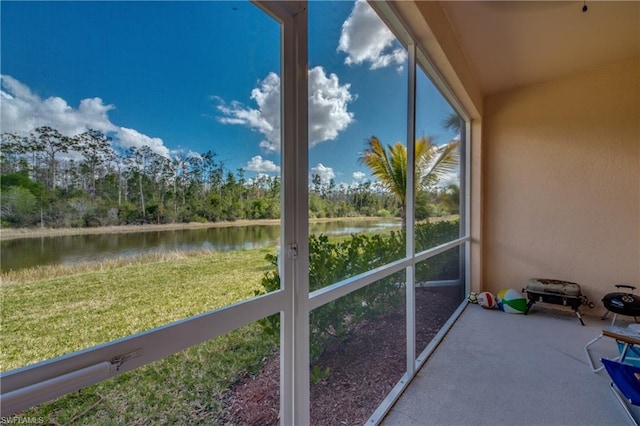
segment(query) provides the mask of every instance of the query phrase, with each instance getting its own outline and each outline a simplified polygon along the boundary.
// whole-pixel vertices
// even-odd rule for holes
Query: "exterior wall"
[[[626,283],[640,287],[640,62],[635,61],[615,65],[557,80],[493,95],[485,99],[483,127],[483,290],[496,292],[504,288],[522,289],[530,277],[556,278],[580,283],[583,293],[600,308],[594,314],[602,314],[601,296],[614,290],[613,284]]]

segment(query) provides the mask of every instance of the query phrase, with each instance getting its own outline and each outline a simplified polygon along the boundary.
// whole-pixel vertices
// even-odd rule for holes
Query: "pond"
[[[140,232],[136,233],[116,233],[35,238],[27,238],[3,241],[0,244],[0,271],[17,270],[41,265],[76,264],[119,257],[125,257],[161,251],[177,251],[207,249],[219,251],[227,251],[256,248],[278,244],[280,229],[279,225],[249,225],[245,226]],[[400,228],[400,222],[390,220],[382,221],[336,221],[310,224],[310,234],[347,235],[354,233]]]

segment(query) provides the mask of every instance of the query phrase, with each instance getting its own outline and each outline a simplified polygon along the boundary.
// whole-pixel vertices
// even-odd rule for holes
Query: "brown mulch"
[[[327,368],[330,374],[311,383],[311,424],[316,425],[359,425],[365,423],[389,392],[394,387],[406,370],[405,308],[371,322],[363,323],[341,343],[328,346],[316,364],[321,371]],[[279,356],[275,353],[256,376],[245,376],[232,387],[227,399],[227,413],[223,423],[238,426],[258,425],[262,426],[277,425],[279,421]],[[458,287],[416,288],[416,346],[419,353],[425,348],[459,305],[463,296]]]

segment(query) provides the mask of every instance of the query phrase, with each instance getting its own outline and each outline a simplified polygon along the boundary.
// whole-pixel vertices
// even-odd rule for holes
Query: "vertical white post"
[[[416,334],[415,311],[415,263],[414,259],[415,255],[415,157],[415,111],[416,89],[416,46],[413,42],[407,46],[409,59],[408,70],[407,115],[407,185],[405,218],[406,222],[406,256],[412,259],[411,266],[406,269],[406,328],[407,372],[411,377],[415,370],[416,347],[415,338]]]
[[[293,259],[289,257],[288,245],[295,241],[295,231],[294,224],[295,212],[294,208],[295,192],[293,186],[296,160],[294,147],[291,141],[295,139],[295,129],[292,117],[288,115],[292,109],[294,91],[291,83],[295,69],[295,57],[293,50],[295,43],[295,37],[292,21],[288,15],[282,26],[281,93],[281,212],[281,222],[279,263],[281,286],[286,295],[284,309],[281,313],[280,335],[280,421],[281,425],[293,424],[293,398],[295,394],[293,360],[294,324],[293,305],[294,283],[293,278],[294,264]]]
[[[465,119],[464,126],[461,126],[460,145],[461,152],[460,163],[460,192],[462,195],[460,198],[460,213],[464,216],[460,221],[464,223],[463,236],[471,236],[471,137],[471,125],[469,120]],[[464,249],[461,254],[463,257],[464,279],[464,287],[465,295],[468,295],[471,290],[471,242],[467,241],[464,245]]]
[[[293,407],[295,391],[294,386],[294,364],[293,360],[294,324],[293,306],[294,284],[293,278],[294,264],[293,259],[289,257],[288,244],[295,242],[295,230],[294,225],[295,211],[294,207],[295,193],[293,186],[295,179],[295,148],[292,142],[295,137],[295,129],[292,117],[288,115],[293,109],[292,104],[295,98],[291,82],[295,71],[295,57],[294,53],[295,37],[292,21],[288,13],[283,22],[281,37],[281,116],[281,219],[279,265],[281,288],[286,294],[284,308],[280,315],[280,425],[293,425]]]
[[[296,92],[295,112],[296,126],[296,137],[295,141],[296,151],[295,188],[296,193],[295,210],[295,236],[298,246],[294,274],[294,297],[293,301],[294,319],[294,408],[293,425],[310,425],[310,395],[309,358],[310,347],[309,340],[309,245],[308,190],[308,38],[308,19],[307,2],[301,2],[297,12],[294,17],[294,22],[296,46],[296,72],[295,76]]]
[[[282,109],[282,188],[283,192],[281,208],[281,251],[283,268],[282,287],[286,294],[287,305],[281,316],[281,425],[304,424],[310,423],[309,368],[309,302],[308,265],[308,109],[307,18],[306,1],[286,3],[291,18],[285,21],[283,43],[283,66],[281,82]]]

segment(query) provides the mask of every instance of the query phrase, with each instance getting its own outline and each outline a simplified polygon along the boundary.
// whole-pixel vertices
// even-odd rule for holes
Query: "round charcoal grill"
[[[603,297],[602,301],[607,311],[602,318],[603,320],[608,316],[609,312],[613,312],[616,316],[617,314],[636,317],[640,316],[640,297],[630,292],[616,292],[607,294]],[[633,291],[635,287],[627,285],[616,285],[615,288],[627,288]],[[615,315],[612,324],[615,322]]]

